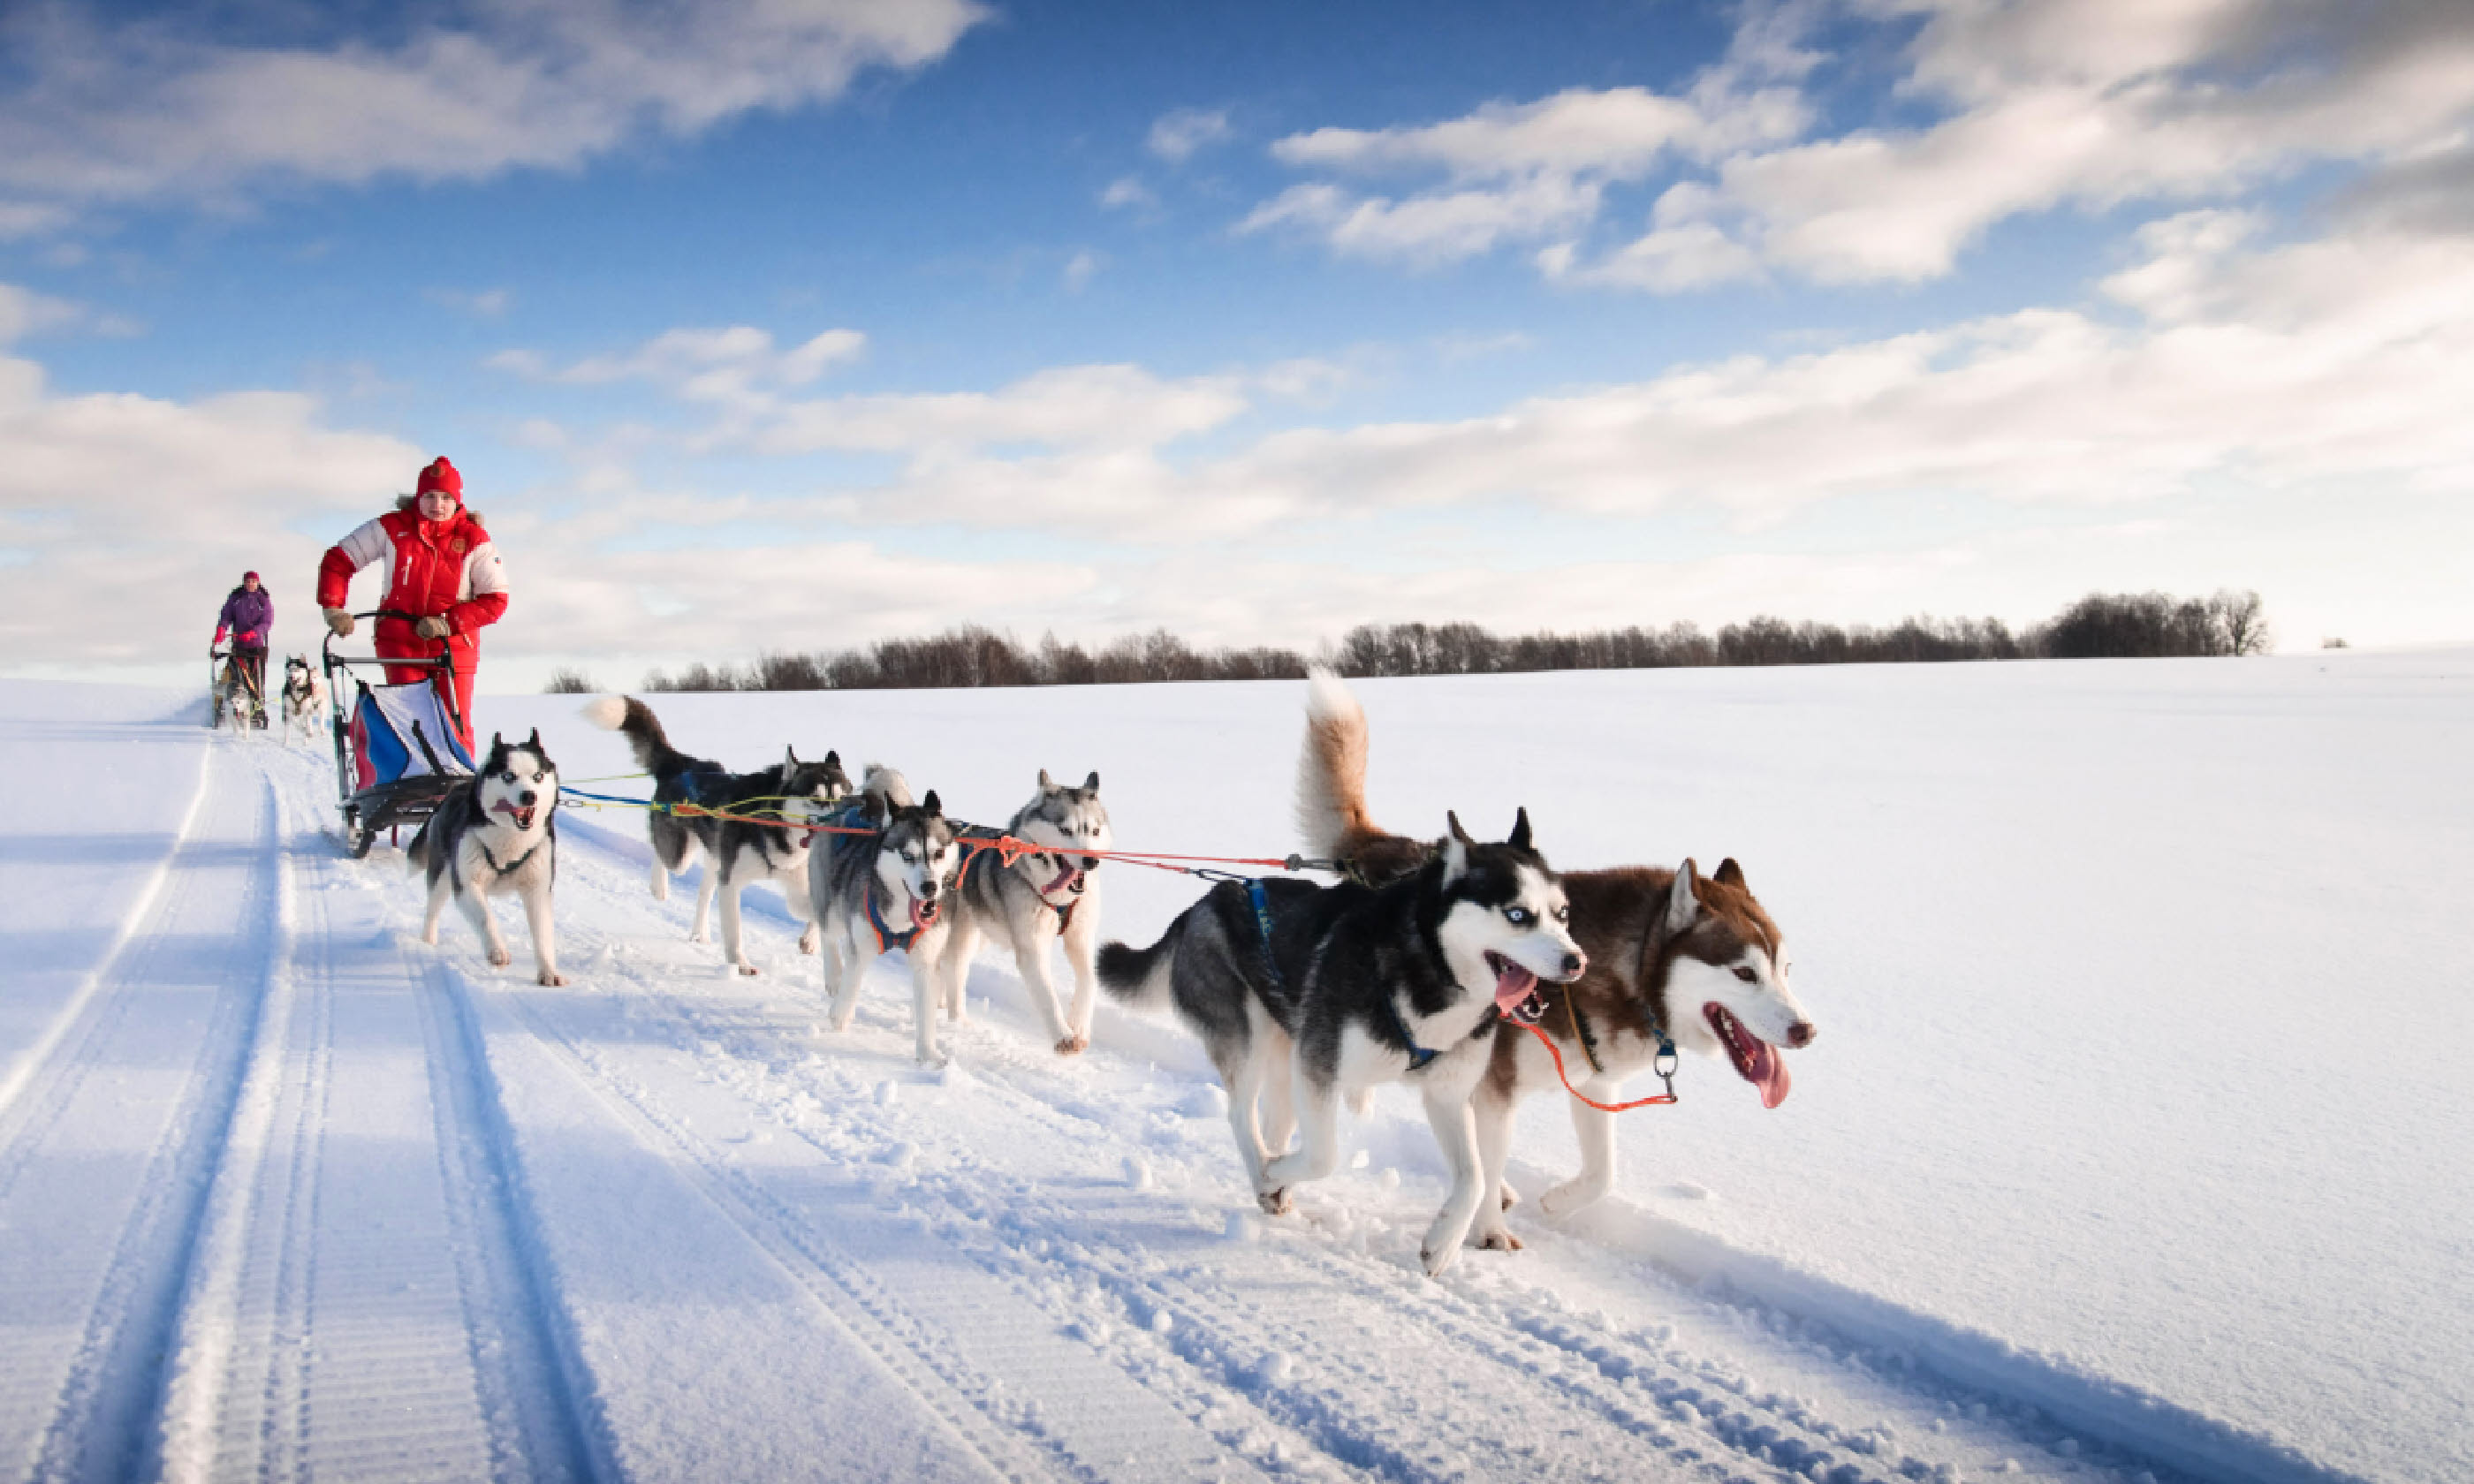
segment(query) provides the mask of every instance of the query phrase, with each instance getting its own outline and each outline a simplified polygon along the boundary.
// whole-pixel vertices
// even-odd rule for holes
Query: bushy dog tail
[[[1096,971],[1100,984],[1112,997],[1138,1008],[1155,1010],[1170,1008],[1173,1004],[1172,986],[1176,946],[1185,922],[1181,916],[1156,945],[1139,949],[1121,942],[1104,943],[1097,953]]]
[[[675,775],[696,760],[673,748],[653,711],[634,697],[611,696],[597,698],[581,708],[583,718],[599,728],[624,733],[640,766],[659,778]]]
[[[1346,860],[1366,842],[1386,835],[1368,816],[1365,802],[1365,782],[1369,745],[1368,724],[1361,706],[1334,671],[1318,665],[1309,671],[1305,730],[1297,778],[1295,817],[1308,853]]]
[[[875,796],[883,799],[885,807],[879,813],[887,814],[894,809],[911,807],[915,802],[906,777],[899,771],[872,761],[864,768],[861,791],[863,796]]]

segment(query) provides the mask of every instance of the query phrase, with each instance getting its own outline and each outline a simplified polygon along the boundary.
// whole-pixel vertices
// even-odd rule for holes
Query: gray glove
[[[354,620],[352,615],[344,608],[327,608],[322,610],[322,614],[330,630],[338,636],[349,636],[354,632]]]
[[[425,638],[442,639],[447,637],[452,633],[449,621],[444,615],[421,618],[415,626],[416,634]]]

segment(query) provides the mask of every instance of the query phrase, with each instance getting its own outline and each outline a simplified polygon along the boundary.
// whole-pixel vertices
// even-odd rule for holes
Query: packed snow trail
[[[685,939],[692,891],[653,902],[632,817],[566,815],[557,902],[568,987],[484,964],[471,928],[450,912],[436,948],[418,942],[422,893],[393,850],[345,858],[324,754],[191,733],[161,767],[154,853],[126,851],[84,977],[52,970],[41,1015],[10,1020],[17,1081],[0,1129],[0,1478],[990,1479],[1808,1479],[2338,1480],[2350,1477],[2169,1402],[1740,1252],[1613,1199],[1561,1230],[1516,1211],[1522,1254],[1471,1254],[1440,1282],[1419,1275],[1416,1246],[1443,1186],[1431,1140],[1404,1100],[1354,1125],[1361,1159],[1278,1221],[1252,1211],[1208,1069],[1180,1030],[1106,1010],[1088,1056],[1050,1053],[1009,964],[979,964],[951,1069],[914,1065],[899,965],[877,968],[847,1036],[824,1031],[816,971],[770,888],[750,893],[754,979]],[[1558,1174],[1516,1161],[1514,1182],[1532,1196]]]

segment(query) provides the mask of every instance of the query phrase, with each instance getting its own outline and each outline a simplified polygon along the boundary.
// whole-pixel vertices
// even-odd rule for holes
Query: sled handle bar
[[[441,639],[439,654],[426,658],[385,658],[373,655],[365,657],[337,656],[331,647],[339,636],[330,631],[322,644],[322,658],[328,669],[355,666],[392,666],[407,668],[449,669],[452,661],[448,652],[448,641]],[[352,615],[355,618],[394,619],[408,622],[419,622],[419,615],[393,610],[379,609]]]

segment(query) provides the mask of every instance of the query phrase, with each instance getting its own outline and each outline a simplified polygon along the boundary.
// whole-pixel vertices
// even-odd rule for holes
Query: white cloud
[[[426,291],[425,296],[430,301],[474,318],[493,319],[502,317],[513,301],[513,292],[503,288],[480,291],[469,291],[439,288]]]
[[[1100,203],[1105,208],[1146,208],[1156,204],[1157,199],[1152,191],[1135,177],[1128,176],[1112,181],[1101,194]]]
[[[1527,104],[1492,102],[1458,119],[1373,130],[1322,128],[1277,140],[1273,155],[1292,167],[1358,180],[1438,174],[1442,183],[1392,197],[1323,180],[1306,181],[1257,206],[1238,226],[1241,233],[1282,227],[1305,231],[1344,254],[1425,264],[1462,259],[1517,242],[1550,242],[1546,263],[1559,270],[1571,266],[1574,250],[1565,242],[1597,219],[1609,185],[1640,180],[1680,161],[1709,161],[1736,151],[1795,137],[1808,125],[1809,108],[1793,84],[1816,60],[1792,43],[1804,12],[1796,5],[1752,5],[1726,57],[1699,74],[1683,96],[1663,95],[1641,87],[1574,88]],[[1688,268],[1634,268],[1633,276],[1707,275],[1714,257],[1705,250]]]
[[[685,327],[669,330],[622,354],[590,357],[555,370],[536,351],[518,347],[494,354],[486,364],[528,378],[578,385],[597,385],[628,380],[649,381],[688,400],[750,407],[768,406],[778,393],[811,384],[831,370],[856,360],[864,352],[867,338],[859,331],[839,328],[824,331],[794,347],[777,349],[771,333],[749,325],[714,328]]]
[[[1245,383],[1235,377],[1201,377],[1165,382],[1136,366],[1104,365],[1054,369],[1033,374],[992,393],[860,395],[785,404],[753,434],[752,444],[761,451],[787,455],[829,450],[901,453],[945,460],[990,446],[1028,445],[1055,449],[1145,449],[1220,426],[1248,410]]]
[[[13,285],[0,284],[0,347],[11,345],[29,334],[75,323],[83,314],[78,305]]]
[[[1275,156],[1316,176],[1253,209],[1239,229],[1300,229],[1346,254],[1418,262],[1451,261],[1528,241],[1542,273],[1569,281],[1675,292],[1785,272],[1827,282],[1920,281],[1952,273],[1959,254],[2002,219],[2059,207],[2108,208],[2125,202],[2222,203],[2317,159],[2398,172],[2395,211],[2463,221],[2450,187],[2467,178],[2460,156],[2474,134],[2474,7],[2438,3],[2229,0],[1847,0],[1858,22],[1915,30],[1895,92],[1940,116],[1917,128],[1864,128],[1815,139],[1800,81],[1819,60],[1803,39],[1820,33],[1816,6],[1750,7],[1727,57],[1678,97],[1634,88],[1572,89],[1526,104],[1494,103],[1444,123],[1373,130],[1320,129],[1278,141]],[[1647,231],[1609,253],[1584,246],[1613,186],[1647,182],[1661,173],[1683,173],[1660,197]],[[1370,193],[1358,180],[1424,172],[1442,182],[1399,196]]]
[[[0,237],[55,229],[93,203],[161,199],[211,200],[277,180],[354,183],[392,175],[425,180],[485,179],[514,167],[570,167],[648,132],[684,137],[751,110],[790,108],[833,100],[866,67],[916,68],[937,59],[987,12],[970,0],[720,0],[687,8],[632,0],[576,6],[554,0],[489,0],[415,22],[391,44],[229,42],[182,22],[115,23],[60,7],[12,21],[12,75],[29,80],[0,96]]]
[[[1061,274],[1062,286],[1070,293],[1079,293],[1104,264],[1104,256],[1089,250],[1076,251],[1066,264]]]
[[[1998,8],[1964,0],[1884,0],[1878,12],[1923,18],[1903,89],[1950,109],[1941,122],[1909,131],[1870,130],[1726,159],[1698,220],[1729,231],[1764,261],[1824,281],[1919,280],[1950,274],[1959,253],[2003,218],[2068,205],[2100,209],[2130,201],[2223,201],[2313,159],[2387,163],[2407,160],[2462,136],[2474,118],[2474,9],[2448,5],[2268,5],[2255,0],[2048,0]]]
[[[38,365],[0,357],[0,544],[28,558],[11,573],[12,602],[0,617],[0,653],[15,663],[104,664],[203,652],[215,607],[245,567],[262,570],[279,600],[279,629],[303,646],[316,621],[310,587],[318,553],[355,523],[387,508],[394,492],[408,489],[425,455],[392,436],[327,428],[313,399],[285,392],[240,392],[187,403],[124,394],[53,395]],[[328,533],[323,539],[297,533],[295,525]],[[485,462],[467,469],[487,479]]]
[[[1145,145],[1153,156],[1173,164],[1182,163],[1202,148],[1226,140],[1232,134],[1226,111],[1181,108],[1160,117],[1151,126]]]

